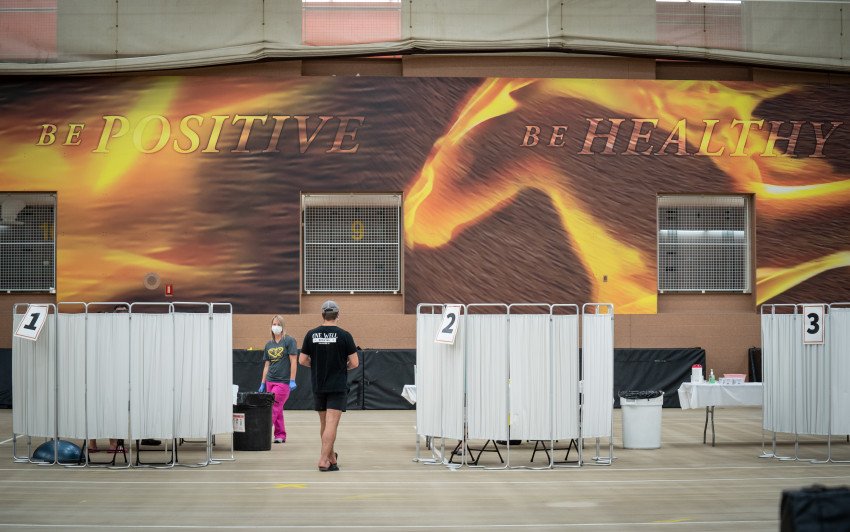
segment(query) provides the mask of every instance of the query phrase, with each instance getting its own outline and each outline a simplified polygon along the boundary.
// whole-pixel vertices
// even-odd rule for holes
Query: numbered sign
[[[31,341],[36,341],[45,322],[48,315],[48,305],[29,305],[14,335],[14,336]]]
[[[803,314],[804,322],[803,326],[804,340],[804,344],[824,344],[824,321],[825,305],[803,305]]]
[[[233,432],[245,432],[245,413],[233,413]]]
[[[437,343],[441,343],[453,345],[459,326],[459,321],[461,313],[461,305],[447,305],[444,310],[442,322],[441,323],[435,340]]]

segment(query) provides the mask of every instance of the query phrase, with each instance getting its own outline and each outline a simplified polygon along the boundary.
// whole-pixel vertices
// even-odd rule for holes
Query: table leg
[[[711,410],[711,446],[714,447],[714,408],[712,405]]]
[[[706,414],[704,427],[703,440],[703,444],[707,443],[706,442],[706,436],[708,424],[709,416],[709,408],[711,407],[706,407]]]

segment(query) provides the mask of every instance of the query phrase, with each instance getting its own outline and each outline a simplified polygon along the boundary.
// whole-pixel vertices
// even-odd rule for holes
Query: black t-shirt
[[[314,392],[326,393],[347,392],[347,357],[356,352],[356,346],[350,333],[336,326],[323,326],[307,331],[300,351],[311,358],[311,377]]]

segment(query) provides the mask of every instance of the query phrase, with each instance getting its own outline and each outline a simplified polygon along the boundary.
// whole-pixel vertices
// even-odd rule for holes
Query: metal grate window
[[[55,217],[56,195],[51,193],[0,193],[0,291],[42,291],[55,293]]]
[[[302,195],[302,204],[304,227],[304,288],[306,292],[400,292],[401,236],[400,226],[401,194],[376,195],[370,194],[337,194],[333,195]]]
[[[659,44],[742,50],[742,30],[741,3],[732,1],[711,3],[699,2],[673,1],[656,2],[656,37]]]
[[[724,291],[751,292],[750,257],[750,227],[748,198],[744,196],[698,196],[671,195],[657,197],[658,231],[658,292],[695,292]]]
[[[302,43],[310,46],[333,46],[397,41],[401,39],[401,29],[402,13],[400,0],[302,0]]]

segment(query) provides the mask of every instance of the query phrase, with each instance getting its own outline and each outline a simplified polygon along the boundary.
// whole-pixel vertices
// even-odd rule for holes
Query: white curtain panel
[[[556,439],[570,439],[579,437],[579,415],[578,411],[579,397],[579,315],[554,315],[552,323],[553,343],[555,366],[555,429]]]
[[[54,350],[56,340],[54,318],[51,314],[45,322],[37,342],[21,339],[13,336],[13,433],[40,437],[53,437],[55,430],[55,388],[56,370]],[[16,331],[23,314],[15,315],[13,327]]]
[[[830,374],[832,397],[831,403],[832,419],[832,434],[839,434],[843,435],[850,434],[850,308],[830,308],[830,327],[827,331],[829,335],[831,364]]]
[[[416,384],[417,400],[416,404],[417,420],[417,434],[422,435],[459,439],[463,439],[464,351],[465,318],[462,314],[459,318],[458,331],[453,345],[436,343],[435,339],[443,317],[439,314],[417,314]]]
[[[763,430],[774,431],[777,424],[778,414],[774,401],[777,375],[778,353],[776,345],[778,341],[774,317],[770,314],[762,313],[760,317],[762,360],[763,402]]]
[[[87,320],[87,409],[88,433],[90,438],[127,438],[129,429],[129,404],[130,344],[129,339],[130,319],[128,313],[89,313]]]
[[[58,405],[59,416],[58,423],[58,431],[61,438],[85,439],[86,435],[86,410],[85,405],[86,383],[86,314],[82,313],[73,314],[61,312],[58,316],[58,326],[59,356],[57,377],[59,398]]]
[[[550,345],[550,315],[510,314],[509,321],[510,360],[510,407],[511,439],[540,440],[554,438],[554,432],[552,416],[552,405],[554,401],[550,379],[552,375],[552,367]]]
[[[206,439],[208,433],[210,365],[210,321],[208,313],[189,313],[175,312],[174,319],[176,352],[175,353],[175,391],[177,426],[176,438]]]
[[[582,436],[587,438],[612,436],[613,395],[613,314],[582,314],[582,343],[583,389],[584,400],[583,413]]]
[[[491,439],[504,440],[508,439],[508,394],[507,390],[508,374],[508,323],[506,315],[478,315],[472,314],[467,316],[464,324],[466,331],[468,421],[468,434],[470,439]]]
[[[233,433],[232,410],[233,403],[232,396],[233,374],[232,352],[233,348],[232,333],[232,313],[214,313],[212,322],[213,330],[213,346],[212,419],[212,434],[218,434]]]
[[[799,401],[795,409],[797,433],[813,435],[829,435],[829,427],[830,407],[829,400],[830,392],[829,361],[827,348],[826,344],[801,345],[799,356],[795,359],[796,388],[799,392],[798,397]],[[825,312],[822,323],[826,331],[830,330],[830,315]],[[800,315],[800,326],[802,335],[804,316]]]
[[[150,438],[173,439],[174,405],[174,374],[175,370],[174,349],[174,332],[172,314],[157,314],[133,313],[130,326],[131,430],[134,439]]]
[[[764,399],[764,429],[776,432],[792,433],[796,431],[796,405],[801,402],[804,394],[799,388],[796,361],[801,361],[802,353],[802,316],[792,314],[763,314],[761,319],[762,325],[762,344]]]

